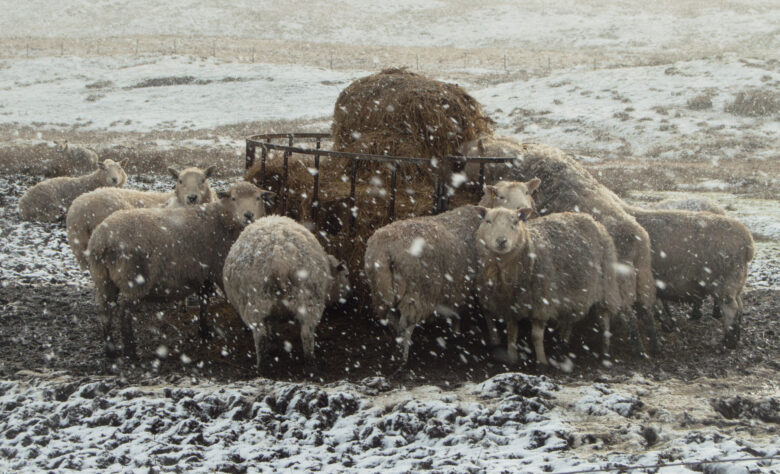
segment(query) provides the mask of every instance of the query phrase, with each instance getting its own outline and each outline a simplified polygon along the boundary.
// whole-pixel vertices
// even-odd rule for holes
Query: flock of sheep
[[[519,321],[529,318],[535,360],[544,365],[552,363],[543,349],[547,325],[555,327],[566,344],[577,322],[589,317],[600,324],[603,358],[609,358],[611,320],[618,318],[627,325],[632,346],[641,354],[658,352],[655,318],[670,326],[669,302],[693,303],[692,317],[700,317],[702,300],[711,295],[715,302],[715,316],[723,320],[724,344],[732,349],[738,341],[742,309],[741,295],[754,251],[752,237],[748,229],[709,201],[698,199],[661,202],[653,210],[629,206],[568,155],[555,148],[489,136],[462,145],[462,155],[517,157],[512,163],[486,165],[486,188],[479,205],[465,205],[438,215],[403,219],[378,229],[368,240],[362,276],[369,285],[374,316],[397,332],[403,363],[407,362],[414,329],[431,317],[447,317],[456,322],[470,309],[480,308],[491,343],[500,344],[501,334],[496,325],[506,325],[506,348],[510,362],[518,361]],[[144,300],[177,301],[197,293],[201,298],[201,309],[217,284],[253,334],[258,366],[262,364],[268,332],[267,318],[274,313],[287,313],[299,321],[304,355],[313,360],[316,330],[326,306],[347,300],[351,290],[346,265],[327,253],[309,229],[286,217],[267,215],[276,195],[241,180],[224,192],[214,193],[207,182],[214,169],[169,170],[176,183],[172,194],[123,189],[126,179],[121,162],[99,161],[95,152],[66,144],[59,146],[71,170],[95,169],[87,175],[49,179],[31,187],[18,203],[21,216],[27,220],[56,221],[65,218],[69,243],[81,267],[88,269],[94,282],[108,355],[134,355],[133,314]],[[478,169],[470,162],[463,173],[473,181]],[[201,310],[200,333],[207,336],[208,325]],[[120,325],[121,343],[113,339],[113,323]],[[643,348],[646,337],[651,350]]]

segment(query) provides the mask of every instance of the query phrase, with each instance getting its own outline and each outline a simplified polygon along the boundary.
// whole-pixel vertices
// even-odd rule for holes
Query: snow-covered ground
[[[470,76],[464,85],[481,102],[496,121],[500,132],[527,140],[553,144],[574,153],[597,159],[640,157],[656,160],[706,160],[717,166],[720,159],[777,159],[780,140],[780,123],[777,113],[758,117],[736,115],[723,111],[740,92],[758,89],[777,92],[780,81],[780,71],[774,62],[728,56],[681,62],[670,65],[556,72],[548,77],[516,80],[485,87],[478,74]],[[337,95],[351,81],[367,73],[359,70],[333,70],[295,65],[253,64],[185,56],[159,56],[138,58],[63,58],[9,59],[0,61],[0,119],[17,127],[31,126],[40,129],[122,132],[174,131],[208,129],[224,125],[251,122],[308,120],[320,129],[326,129]],[[698,110],[687,103],[703,95],[709,98],[712,106]]]
[[[541,0],[524,1],[490,0],[476,2],[465,0],[407,0],[392,2],[377,0],[351,0],[338,2],[301,0],[283,2],[243,0],[216,5],[206,0],[163,2],[152,0],[86,2],[82,0],[32,0],[17,8],[7,1],[0,19],[0,33],[7,37],[45,36],[52,37],[104,37],[110,24],[110,36],[171,35],[235,36],[294,41],[372,45],[510,48],[538,50],[630,52],[634,55],[687,54],[715,53],[747,46],[769,50],[778,45],[777,26],[780,21],[780,8],[773,0],[738,0],[701,3],[695,0],[648,2],[638,0],[586,2],[567,0],[552,2]]]
[[[623,383],[603,383],[562,387],[546,378],[510,373],[448,391],[432,386],[393,389],[382,377],[322,386],[280,382],[263,379],[224,385],[163,383],[159,385],[126,387],[114,377],[76,379],[64,376],[0,382],[0,430],[3,434],[0,470],[80,470],[118,472],[152,468],[226,472],[340,471],[405,472],[431,469],[444,472],[558,472],[609,467],[685,463],[656,472],[688,472],[704,468],[706,472],[771,472],[779,460],[748,460],[780,455],[780,437],[769,428],[777,419],[778,401],[770,387],[752,393],[752,401],[737,400],[735,414],[717,408],[736,404],[731,397],[708,400],[685,394],[675,382],[662,387],[638,377]],[[701,380],[701,394],[709,392],[714,381]],[[730,423],[719,412],[738,419]]]

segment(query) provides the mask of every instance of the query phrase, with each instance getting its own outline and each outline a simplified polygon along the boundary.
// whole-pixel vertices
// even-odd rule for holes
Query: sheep
[[[544,145],[528,144],[518,144],[512,145],[513,141],[484,137],[464,145],[461,151],[464,156],[518,156],[511,165],[498,168],[501,172],[500,178],[508,180],[521,181],[537,177],[541,179],[541,183],[534,193],[534,200],[541,215],[571,211],[588,213],[606,228],[613,240],[618,254],[618,279],[623,298],[635,301],[634,307],[650,342],[651,354],[660,352],[653,317],[656,290],[651,269],[650,241],[646,231],[623,208],[622,200],[599,182],[575,160],[557,148]],[[628,318],[632,347],[644,354],[644,346],[638,336],[633,316]]]
[[[726,215],[726,210],[711,200],[703,197],[690,197],[686,198],[670,198],[654,204],[652,208],[656,209],[679,210],[683,210],[699,212],[708,212],[721,215]],[[694,300],[692,309],[690,315],[690,319],[701,319],[701,301]],[[718,320],[721,316],[720,305],[715,301],[713,307],[713,311],[712,316]],[[666,301],[662,300],[664,311],[669,319],[671,318],[670,312]]]
[[[75,199],[69,208],[66,218],[67,235],[69,244],[80,267],[85,270],[89,267],[85,253],[92,232],[104,219],[116,211],[139,208],[165,207],[182,207],[207,203],[215,200],[215,196],[208,183],[207,178],[214,169],[211,167],[204,171],[197,168],[189,168],[174,175],[177,179],[173,193],[149,192],[115,188],[101,188],[82,195]]]
[[[184,207],[188,205],[194,205],[211,202],[216,200],[216,194],[209,186],[208,180],[214,173],[217,166],[213,165],[203,170],[193,166],[180,171],[170,167],[167,169],[176,182],[174,193],[166,203],[167,207]]]
[[[99,157],[96,152],[83,146],[71,145],[67,140],[61,141],[55,141],[56,151],[62,155],[55,160],[50,167],[51,176],[75,176],[88,173],[96,169],[98,165]]]
[[[602,354],[605,358],[609,355],[610,320],[622,307],[632,302],[621,297],[616,273],[617,257],[614,244],[605,227],[585,213],[558,213],[525,222],[524,218],[532,209],[516,210],[478,207],[477,211],[483,218],[477,233],[477,251],[479,260],[478,289],[480,302],[487,318],[500,317],[507,322],[507,351],[510,362],[516,363],[518,359],[516,343],[519,319],[528,318],[532,323],[532,339],[537,361],[545,366],[549,364],[543,345],[545,326],[550,322],[555,322],[561,331],[563,343],[567,344],[575,322],[589,315],[599,318],[602,330]]]
[[[21,217],[25,220],[47,222],[57,222],[64,218],[73,200],[82,194],[101,187],[124,187],[127,177],[123,169],[127,159],[118,164],[112,160],[108,159],[98,164],[98,169],[89,174],[78,177],[61,177],[44,180],[27,190],[20,200],[18,206]]]
[[[377,230],[367,241],[364,262],[364,269],[371,292],[372,305],[376,316],[382,321],[390,324],[402,340],[402,368],[408,360],[413,329],[432,315],[451,317],[460,313],[473,302],[476,268],[476,246],[475,237],[480,218],[475,206],[467,205],[438,215],[413,218],[392,223]]]
[[[654,275],[658,282],[658,295],[661,302],[672,301],[692,303],[700,308],[702,300],[711,295],[723,314],[724,345],[728,348],[735,348],[738,341],[743,308],[741,296],[747,276],[748,265],[755,253],[752,235],[744,225],[735,219],[713,213],[647,209],[625,205],[626,210],[636,218],[649,234],[652,248],[652,267]]]
[[[686,198],[672,198],[660,201],[652,206],[655,209],[678,210],[683,210],[701,212],[708,212],[721,215],[726,215],[725,209],[709,199],[698,197],[690,197]]]
[[[310,231],[288,217],[269,216],[258,220],[244,229],[228,253],[223,270],[223,287],[228,300],[236,310],[246,325],[252,330],[255,345],[257,368],[261,367],[262,356],[265,352],[264,342],[268,333],[266,319],[273,313],[291,313],[299,323],[304,354],[310,363],[314,362],[315,332],[326,306],[345,301],[350,290],[345,263],[328,254]]]
[[[144,300],[179,300],[214,283],[221,286],[224,261],[231,246],[245,226],[265,215],[264,204],[273,193],[261,190],[248,182],[240,182],[235,184],[216,201],[205,205],[182,208],[157,208],[124,210],[113,213],[96,228],[89,241],[87,255],[90,273],[96,288],[96,297],[103,326],[107,355],[115,356],[115,347],[111,333],[112,324],[115,318],[119,318],[125,355],[134,356],[135,348],[131,316],[127,313]],[[208,333],[202,304],[201,308],[200,327],[202,336]]]

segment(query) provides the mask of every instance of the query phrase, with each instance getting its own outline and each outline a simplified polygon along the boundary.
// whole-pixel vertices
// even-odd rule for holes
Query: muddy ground
[[[194,377],[222,382],[250,379],[261,375],[280,380],[312,380],[317,381],[358,380],[371,376],[391,374],[397,366],[394,336],[354,299],[342,307],[328,310],[318,330],[318,367],[313,371],[302,362],[297,325],[278,321],[276,342],[260,374],[255,368],[251,335],[229,305],[219,297],[213,298],[208,317],[213,327],[213,338],[203,342],[197,335],[197,308],[188,307],[185,313],[173,307],[145,307],[134,323],[139,341],[139,358],[108,360],[103,356],[100,326],[87,273],[70,272],[48,277],[4,278],[0,283],[0,376],[12,379],[19,370],[61,370],[78,375],[114,374],[138,384],[150,379]],[[780,325],[778,292],[770,281],[769,288],[748,288],[744,296],[745,313],[740,348],[725,352],[720,343],[721,323],[707,316],[698,321],[689,321],[685,305],[674,309],[678,330],[663,334],[663,353],[651,358],[637,357],[625,343],[625,334],[619,323],[614,330],[612,368],[603,367],[595,355],[600,347],[592,322],[583,323],[580,333],[589,335],[572,343],[576,366],[572,374],[553,373],[556,378],[584,381],[638,374],[655,379],[674,377],[684,380],[745,374],[758,369],[780,370]],[[408,369],[397,377],[406,383],[450,386],[469,381],[479,381],[498,373],[517,369],[530,373],[544,372],[529,361],[516,368],[502,363],[502,350],[489,348],[485,341],[483,323],[474,316],[464,318],[464,334],[454,335],[445,321],[430,324],[416,332]],[[21,225],[14,208],[17,197],[35,178],[21,175],[17,186],[9,186],[3,199],[3,216],[8,227]],[[39,263],[33,258],[30,263],[17,263],[16,274],[36,274]],[[49,238],[63,240],[45,245],[69,253],[63,233],[53,232]],[[706,316],[712,310],[709,304],[703,309]],[[153,180],[152,176],[136,182]]]

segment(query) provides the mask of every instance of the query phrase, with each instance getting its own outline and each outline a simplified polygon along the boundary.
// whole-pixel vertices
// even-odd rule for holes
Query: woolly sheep
[[[655,287],[651,267],[650,241],[646,231],[623,208],[622,200],[599,182],[575,160],[557,148],[543,145],[529,144],[512,145],[513,141],[485,137],[463,145],[462,154],[466,156],[517,156],[512,165],[502,167],[500,179],[522,181],[537,177],[541,179],[541,183],[534,193],[536,207],[541,215],[570,211],[587,213],[607,228],[616,248],[619,262],[617,274],[623,300],[632,300],[636,311],[651,345],[651,352],[657,353],[659,349],[652,312],[655,302]],[[632,346],[643,353],[643,345],[638,337],[633,318],[629,318],[631,336],[634,340]]]
[[[726,215],[726,210],[710,199],[699,197],[689,197],[687,198],[672,198],[661,201],[651,206],[656,209],[675,210],[682,210],[700,212],[708,212],[721,215]]]
[[[721,308],[724,332],[724,346],[734,348],[738,342],[743,309],[741,296],[747,276],[748,264],[754,256],[754,245],[752,235],[743,224],[732,218],[711,213],[668,210],[653,210],[630,206],[625,207],[648,232],[653,250],[652,268],[659,287],[658,296],[663,301],[688,302],[700,306],[703,299],[710,295]]]
[[[120,210],[166,206],[171,207],[182,207],[215,201],[215,195],[209,186],[207,179],[212,166],[204,172],[197,168],[189,168],[177,174],[177,179],[173,193],[148,192],[135,190],[115,188],[101,188],[82,195],[74,200],[66,216],[66,225],[68,241],[78,263],[83,270],[89,268],[85,253],[90,237],[95,228],[107,217],[113,213]]]
[[[253,331],[258,369],[264,352],[264,341],[268,334],[266,318],[275,313],[290,313],[299,323],[304,354],[311,363],[314,359],[315,332],[326,306],[347,300],[349,288],[345,263],[327,254],[312,233],[288,217],[270,216],[258,220],[244,229],[231,249],[224,263],[223,278],[225,294],[244,322]]]
[[[434,216],[420,217],[394,222],[377,230],[367,241],[364,263],[365,272],[371,291],[372,304],[376,316],[383,321],[387,321],[401,338],[402,352],[402,366],[407,362],[413,329],[432,315],[453,316],[462,312],[472,301],[476,271],[476,251],[475,234],[481,220],[475,206],[468,205]]]
[[[55,140],[56,150],[61,156],[57,157],[50,167],[50,176],[75,176],[88,173],[96,169],[98,165],[99,157],[96,152],[86,147],[70,144],[67,140],[59,141]]]
[[[575,322],[589,315],[599,318],[602,329],[602,353],[606,358],[609,352],[610,320],[621,307],[631,303],[622,299],[618,286],[616,271],[617,259],[614,244],[606,229],[589,215],[581,213],[559,213],[524,222],[523,213],[529,213],[530,209],[519,211],[503,208],[487,209],[479,206],[478,212],[484,217],[477,232],[477,247],[480,268],[478,283],[480,303],[488,318],[499,317],[507,322],[507,348],[510,361],[516,363],[518,359],[516,343],[520,319],[530,319],[532,323],[532,339],[538,363],[548,365],[543,344],[545,326],[550,322],[555,322],[561,332],[564,343],[568,342]]]
[[[651,207],[655,209],[678,210],[684,210],[698,212],[708,212],[721,215],[726,215],[726,210],[711,200],[703,197],[689,197],[685,198],[671,198],[658,202]],[[690,315],[691,319],[701,319],[701,302],[693,300],[692,309]],[[719,305],[716,300],[713,307],[713,318],[720,318],[721,314]],[[666,300],[662,300],[667,318],[672,318]]]
[[[224,262],[231,246],[245,226],[265,215],[264,200],[273,193],[261,190],[248,182],[239,182],[234,185],[216,201],[205,205],[180,208],[133,209],[115,212],[103,221],[93,232],[88,245],[89,269],[96,288],[97,301],[103,323],[107,354],[112,356],[115,348],[111,332],[113,320],[119,318],[125,354],[135,355],[135,347],[130,310],[145,299],[179,300],[213,283],[221,285]],[[208,330],[201,310],[200,327],[202,335]]]
[[[126,160],[118,163],[108,159],[98,164],[98,169],[89,174],[78,177],[61,177],[44,180],[27,190],[20,200],[18,206],[21,217],[25,220],[48,222],[55,222],[62,219],[66,214],[72,202],[80,195],[101,187],[124,187],[127,177],[122,167],[126,164]]]

